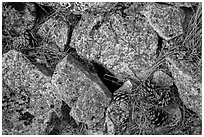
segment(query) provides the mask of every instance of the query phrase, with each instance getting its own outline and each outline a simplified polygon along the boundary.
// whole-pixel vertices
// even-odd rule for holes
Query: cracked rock
[[[97,16],[90,15],[84,16],[84,22],[81,21],[74,31],[73,34],[73,38],[69,46],[76,48],[77,52],[82,56],[89,60],[93,60],[102,64],[120,79],[124,79],[130,77],[134,77],[134,74],[140,74],[141,77],[154,62],[156,57],[156,51],[158,42],[158,38],[155,32],[144,17],[137,13],[138,14],[129,15],[131,19],[124,19],[121,15],[117,14],[108,15],[105,17],[99,15]],[[100,27],[96,30],[92,29],[97,22],[102,20]]]
[[[98,122],[102,117],[103,119],[105,108],[109,104],[110,100],[111,99],[107,97],[104,92],[98,84],[85,75],[88,72],[84,72],[75,66],[74,62],[70,62],[69,58],[67,56],[57,65],[56,70],[52,78],[52,84],[56,86],[56,90],[60,93],[62,99],[71,107],[72,107],[70,114],[76,121],[85,123],[90,126],[92,126]]]

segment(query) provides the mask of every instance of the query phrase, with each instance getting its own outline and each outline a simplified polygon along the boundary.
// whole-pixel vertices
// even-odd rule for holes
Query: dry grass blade
[[[180,46],[188,46],[190,48],[195,48],[200,46],[201,47],[200,43],[202,40],[202,3],[199,3],[197,9],[196,14],[195,12],[191,19],[185,30],[184,36],[183,34],[184,40],[181,42],[184,43]],[[200,45],[197,45],[198,44]]]
[[[201,59],[201,55],[202,41],[202,6],[200,2],[197,8],[197,10],[196,12],[192,18],[191,21],[188,26],[187,31],[187,35],[186,35],[184,40],[183,45],[184,46],[188,47],[189,51],[189,57],[188,55],[187,60],[193,60],[191,61],[192,63],[196,62]]]

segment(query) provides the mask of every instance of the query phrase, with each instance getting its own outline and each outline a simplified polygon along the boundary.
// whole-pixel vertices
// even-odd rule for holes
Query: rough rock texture
[[[102,89],[100,89],[100,87],[86,75],[89,72],[85,72],[75,66],[77,65],[75,64],[69,60],[70,59],[66,56],[56,67],[54,74],[52,77],[52,84],[55,85],[55,86],[57,90],[60,94],[63,100],[71,107],[75,106],[77,101],[81,94],[85,94],[84,92],[88,91],[89,90],[94,90],[95,86],[97,91],[98,90],[103,93]]]
[[[13,50],[3,54],[2,74],[3,80],[2,78],[3,84],[3,103],[3,117],[4,115],[3,121],[7,121],[11,123],[12,128],[7,128],[11,130],[6,133],[3,134],[42,134],[46,125],[45,121],[48,115],[48,112],[52,109],[56,110],[60,108],[60,101],[57,94],[53,87],[49,82],[51,78],[44,75],[33,65],[20,53]],[[53,109],[50,105],[54,105]]]
[[[105,108],[109,105],[110,99],[105,96],[105,95],[97,85],[93,84],[94,85],[90,86],[90,89],[81,94],[77,102],[75,107],[73,107],[70,113],[71,116],[77,121],[82,122],[88,125],[90,129],[94,127],[104,116]]]
[[[179,90],[180,97],[186,106],[192,110],[193,110],[199,114],[199,115],[201,119],[202,113],[202,94],[201,71],[198,70],[196,75],[189,71],[194,67],[192,66],[188,66],[187,68],[187,65],[191,65],[186,63],[172,58],[168,58],[169,66],[170,69],[175,80],[176,85],[178,88],[178,92]]]
[[[117,4],[113,2],[107,2],[109,3],[105,2],[81,2],[79,3],[74,3],[73,6],[74,8],[71,10],[73,13],[80,14],[86,13],[87,11],[96,12],[100,12],[104,10],[104,11],[107,10],[105,11],[112,9],[110,8],[114,6],[113,5]]]
[[[167,2],[168,4],[173,5],[177,7],[191,7],[196,5],[199,3],[193,2]]]
[[[160,5],[161,4],[150,3],[152,4],[147,4],[145,8],[140,12],[147,17],[149,23],[160,36],[167,41],[183,33],[182,23],[183,17],[180,10],[179,9],[172,6]]]
[[[56,89],[60,94],[62,98],[72,109],[70,113],[73,118],[80,122],[84,122],[90,126],[92,126],[98,122],[99,120],[103,118],[105,109],[109,103],[111,99],[107,97],[104,92],[98,84],[90,79],[84,72],[75,66],[77,64],[73,64],[73,62],[70,62],[69,58],[67,56],[57,65],[56,70],[52,78],[52,84],[56,86]]]
[[[62,61],[60,61],[56,67],[54,74],[52,77],[52,84],[55,85],[56,89],[60,94],[63,100],[71,107],[73,107],[76,103],[80,94],[86,90],[86,85],[90,84],[91,80],[86,77],[85,74],[75,67],[73,64],[69,63],[66,56]]]
[[[114,14],[108,15],[104,18],[101,14],[95,16],[90,14],[84,14],[83,19],[76,28],[73,33],[73,38],[70,46],[74,47],[80,55],[90,60],[94,60],[102,64],[114,73],[117,77],[121,78],[134,77],[134,73],[141,74],[145,73],[148,68],[154,63],[156,57],[157,41],[157,35],[148,23],[144,17],[139,14],[130,11],[126,13],[128,14],[127,18],[123,18],[120,14]],[[133,11],[134,9],[128,9]]]
[[[31,2],[27,3],[5,2],[2,5],[2,120],[2,134],[27,135],[107,135],[121,134],[134,135],[153,135],[166,134],[171,135],[202,134],[202,63],[202,36],[202,3],[170,2],[157,2],[153,3],[143,2],[74,2]]]
[[[64,51],[64,45],[67,43],[68,39],[69,27],[67,23],[63,17],[63,16],[58,15],[60,16],[55,16],[51,18],[50,18],[40,25],[38,29],[37,30],[36,35],[39,35],[39,42],[42,41],[42,46],[46,46],[47,44],[54,49],[54,48],[58,48],[60,52],[61,51]]]
[[[16,89],[14,88],[19,88],[20,86],[24,86],[27,88],[32,89],[30,90],[36,89],[40,87],[46,82],[47,82],[52,78],[50,77],[44,76],[35,66],[31,64],[29,60],[22,54],[21,53],[14,50],[12,50],[8,52],[4,54],[3,53],[2,63],[3,61],[2,67],[3,81],[11,88]]]

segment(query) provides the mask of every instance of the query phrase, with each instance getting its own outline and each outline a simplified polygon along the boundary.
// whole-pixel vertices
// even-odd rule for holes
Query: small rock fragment
[[[168,87],[172,86],[173,84],[173,79],[168,75],[160,70],[155,72],[154,72],[152,81],[156,83],[157,86]]]

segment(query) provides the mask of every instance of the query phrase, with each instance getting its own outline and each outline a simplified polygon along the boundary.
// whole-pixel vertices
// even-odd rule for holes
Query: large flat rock
[[[158,38],[156,33],[148,23],[145,17],[142,16],[133,12],[129,12],[128,19],[123,17],[119,14],[112,14],[105,17],[101,15],[96,16],[89,14],[83,16],[84,19],[79,24],[76,28],[73,33],[73,38],[70,44],[70,46],[74,47],[80,55],[88,59],[89,60],[93,60],[102,64],[111,71],[119,78],[123,78],[134,77],[134,74],[141,74],[140,76],[147,71],[150,66],[154,63],[156,56],[156,51],[158,42]]]

